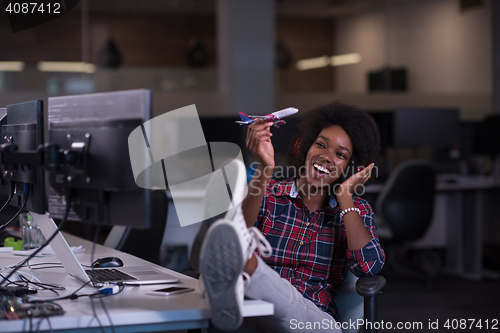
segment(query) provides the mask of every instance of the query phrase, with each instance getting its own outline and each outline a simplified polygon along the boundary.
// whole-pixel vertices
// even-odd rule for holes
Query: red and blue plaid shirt
[[[267,264],[278,272],[282,278],[286,279],[305,297],[313,302],[320,308],[338,318],[338,312],[335,302],[335,297],[342,282],[346,279],[349,269],[357,276],[369,276],[376,275],[382,267],[385,261],[385,256],[375,232],[376,228],[374,214],[371,207],[366,200],[358,197],[353,197],[355,206],[360,209],[363,222],[372,235],[371,241],[364,247],[358,250],[352,250],[348,248],[345,227],[340,217],[341,210],[334,196],[330,197],[329,206],[321,210],[310,212],[296,191],[295,183],[292,178],[281,181],[270,180],[255,226],[259,228],[273,248],[272,256],[268,258],[262,258]]]

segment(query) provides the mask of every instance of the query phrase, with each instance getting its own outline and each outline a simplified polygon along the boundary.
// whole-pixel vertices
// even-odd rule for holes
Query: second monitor
[[[136,128],[152,118],[152,93],[148,90],[130,90],[124,91],[56,97],[48,98],[49,144],[55,144],[65,150],[64,161],[58,166],[57,171],[49,173],[48,201],[48,211],[53,218],[62,218],[66,207],[66,198],[71,190],[74,194],[68,220],[79,221],[107,225],[124,225],[136,228],[148,228],[151,224],[151,190],[138,187],[133,176],[128,149],[128,136]]]

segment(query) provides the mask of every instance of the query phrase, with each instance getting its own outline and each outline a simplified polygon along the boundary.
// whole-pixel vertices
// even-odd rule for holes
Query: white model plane
[[[240,126],[244,126],[252,124],[256,119],[262,119],[267,122],[273,122],[274,126],[278,127],[284,125],[286,122],[282,118],[292,115],[298,112],[298,108],[290,107],[285,109],[273,112],[273,113],[261,116],[257,115],[248,115],[243,112],[240,112],[241,121],[236,121]]]

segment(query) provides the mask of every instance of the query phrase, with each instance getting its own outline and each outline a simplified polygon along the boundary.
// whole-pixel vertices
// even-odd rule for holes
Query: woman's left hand
[[[354,193],[358,194],[360,193],[364,193],[363,187],[370,177],[375,163],[371,163],[365,168],[359,171],[340,184],[337,188],[336,191],[337,196],[347,195],[352,197]]]

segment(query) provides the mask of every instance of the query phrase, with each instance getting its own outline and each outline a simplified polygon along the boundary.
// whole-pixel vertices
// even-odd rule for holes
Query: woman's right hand
[[[250,125],[249,124],[247,134],[246,141],[246,145],[249,150],[253,156],[260,165],[264,168],[270,168],[274,169],[275,164],[274,157],[274,149],[271,140],[272,133],[270,131],[270,127],[274,124],[271,122],[266,122],[262,119],[258,119]]]

